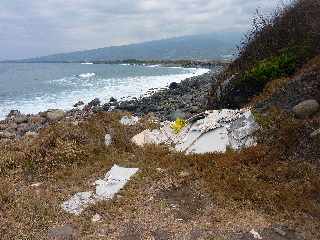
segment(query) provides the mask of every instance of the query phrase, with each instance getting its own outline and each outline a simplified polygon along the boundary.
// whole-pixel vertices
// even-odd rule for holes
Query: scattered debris
[[[253,229],[249,232],[253,235],[254,239],[257,239],[262,240],[262,238],[258,232]]]
[[[30,185],[30,186],[35,188],[39,187],[44,183],[38,182],[36,183]]]
[[[111,134],[106,134],[105,137],[105,144],[106,146],[110,146],[112,143],[112,138]]]
[[[92,217],[91,221],[92,219],[92,222],[100,222],[102,219],[101,215],[97,214],[96,214]]]
[[[121,118],[120,122],[122,125],[131,126],[137,124],[139,121],[139,117],[133,116],[127,117],[129,116],[125,116]]]
[[[88,206],[102,200],[108,200],[113,198],[126,184],[131,177],[136,174],[139,169],[135,168],[125,168],[114,165],[111,169],[105,176],[105,178],[101,180],[97,180],[95,183],[96,187],[95,193],[91,191],[87,192],[83,192],[77,193],[67,201],[62,204],[62,207],[66,212],[78,215]]]
[[[174,145],[176,150],[180,151],[188,153],[186,154],[195,153],[224,152],[229,148],[237,150],[255,145],[256,144],[253,134],[259,127],[255,121],[251,111],[247,109],[233,110],[223,109],[225,110],[208,111],[202,114],[197,115],[187,121],[190,123],[179,131],[181,132],[177,133],[171,128],[172,124],[171,122],[164,122],[162,128],[158,130],[146,130],[132,138],[132,141],[139,146],[142,146],[146,144],[163,144]]]

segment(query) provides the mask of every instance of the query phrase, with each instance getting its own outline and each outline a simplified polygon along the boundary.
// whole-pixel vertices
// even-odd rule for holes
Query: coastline
[[[24,114],[17,110],[11,110],[5,119],[0,120],[0,139],[10,139],[19,138],[27,134],[30,135],[37,134],[42,129],[55,122],[65,119],[72,122],[76,122],[84,120],[94,113],[101,112],[131,112],[133,115],[142,116],[152,112],[159,120],[172,120],[178,117],[189,117],[194,114],[204,111],[206,107],[206,97],[210,89],[212,78],[217,71],[219,71],[219,67],[216,67],[203,74],[190,77],[178,82],[171,82],[170,85],[159,89],[155,88],[151,89],[139,98],[130,98],[118,100],[112,97],[109,102],[103,103],[97,98],[85,105],[82,101],[77,102],[71,110],[53,109],[49,109],[42,112],[31,114]]]
[[[60,66],[65,73],[51,76],[50,78],[45,78],[39,90],[27,92],[21,89],[21,94],[14,96],[10,96],[10,89],[7,90],[9,96],[5,95],[1,97],[0,120],[4,119],[11,110],[18,110],[25,115],[30,114],[34,114],[51,109],[62,109],[67,112],[72,109],[75,103],[82,101],[86,104],[98,97],[103,104],[108,102],[111,97],[115,98],[119,101],[129,100],[133,98],[138,98],[157,89],[161,89],[166,87],[172,82],[179,82],[185,79],[202,74],[207,71],[202,68],[185,68],[181,66],[177,69],[172,69],[179,67],[167,66],[157,66],[152,65],[123,67],[124,66],[105,66],[97,65],[90,67],[78,65],[69,67],[68,65]],[[41,79],[41,74],[52,71],[60,67],[54,65],[51,67],[44,66],[44,70],[36,73],[37,75],[36,79]],[[27,74],[32,74],[31,69],[35,68],[38,69],[42,66],[26,66]],[[33,84],[38,84],[29,77],[27,81]],[[120,74],[114,75],[118,70]],[[14,84],[12,84],[12,89],[14,89]],[[11,69],[15,69],[14,65]],[[19,78],[15,81],[19,82]],[[6,93],[6,89],[2,90]],[[55,89],[61,89],[56,91]]]
[[[116,110],[131,112],[138,116],[141,116],[152,112],[159,120],[174,120],[178,117],[184,118],[188,118],[195,114],[200,113],[206,110],[207,102],[206,95],[207,97],[212,81],[212,80],[219,70],[212,70],[207,73],[197,76],[185,79],[179,83],[172,82],[169,87],[155,92],[151,95],[131,100],[107,104],[106,107],[112,107]]]

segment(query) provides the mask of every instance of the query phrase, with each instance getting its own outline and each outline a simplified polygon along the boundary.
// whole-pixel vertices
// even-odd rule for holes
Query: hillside
[[[241,33],[226,32],[228,33],[215,33],[203,35],[187,36],[162,40],[141,43],[122,46],[109,47],[83,51],[53,55],[29,59],[20,60],[26,62],[52,62],[77,61],[75,62],[84,61],[111,61],[132,59],[147,60],[164,60],[187,59],[222,59],[229,55],[233,54],[235,51],[235,45],[239,43],[242,37]]]

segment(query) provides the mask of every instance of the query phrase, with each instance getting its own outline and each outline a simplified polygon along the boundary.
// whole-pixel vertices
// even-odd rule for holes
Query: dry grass
[[[31,140],[26,139],[4,145],[0,154],[2,167],[0,203],[1,234],[8,239],[43,239],[49,227],[66,223],[76,225],[82,236],[90,236],[97,231],[97,225],[91,223],[91,217],[95,212],[102,213],[111,225],[119,220],[116,216],[126,218],[137,216],[149,218],[158,211],[161,217],[170,207],[161,199],[150,203],[148,215],[142,215],[146,210],[142,199],[148,199],[159,191],[172,191],[172,186],[193,186],[205,196],[205,203],[210,205],[213,201],[220,210],[219,220],[223,222],[233,217],[230,209],[243,209],[243,211],[257,211],[270,219],[286,219],[295,225],[305,226],[301,216],[309,216],[315,220],[307,223],[310,228],[318,225],[320,216],[319,195],[319,171],[313,163],[291,159],[299,145],[299,140],[305,129],[304,124],[276,111],[266,119],[261,116],[259,120],[263,127],[259,145],[241,152],[228,152],[224,154],[186,155],[169,151],[167,147],[152,145],[140,148],[130,143],[130,138],[137,133],[146,128],[155,126],[146,120],[133,127],[119,125],[120,113],[104,113],[98,114],[76,126],[67,122],[59,123],[41,131],[39,137]],[[90,189],[90,183],[102,176],[114,163],[126,166],[139,167],[141,171],[120,194],[123,198],[109,202],[102,202],[90,208],[80,217],[73,217],[61,211],[59,204],[75,192]],[[112,133],[114,143],[109,147],[105,147],[103,141],[105,133]],[[37,188],[29,186],[36,181],[40,181],[44,184]],[[180,172],[188,172],[188,175],[181,177]],[[160,183],[159,189],[150,187]],[[6,156],[10,156],[8,164],[5,160]],[[165,178],[163,172],[156,170],[160,168],[165,172]],[[192,208],[187,211],[197,213]],[[244,226],[252,224],[248,221]]]

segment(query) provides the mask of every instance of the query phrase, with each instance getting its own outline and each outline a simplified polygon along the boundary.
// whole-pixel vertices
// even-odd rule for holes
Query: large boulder
[[[304,101],[293,107],[293,113],[299,118],[305,118],[309,117],[313,115],[318,111],[320,107],[318,102],[317,101],[312,99],[313,100],[308,100]]]
[[[65,117],[65,112],[63,110],[55,109],[51,109],[53,110],[48,110],[46,113],[46,118],[51,122],[58,121]]]

